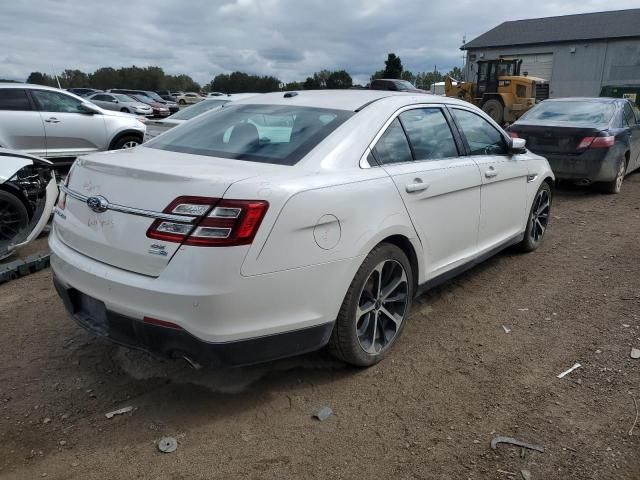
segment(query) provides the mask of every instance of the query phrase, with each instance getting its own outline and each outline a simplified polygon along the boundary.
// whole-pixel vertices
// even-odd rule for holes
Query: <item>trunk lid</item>
[[[273,165],[192,155],[141,147],[133,149],[93,155],[78,159],[71,171],[67,187],[73,192],[85,197],[103,197],[111,204],[153,212],[161,212],[176,198],[182,196],[193,196],[221,198],[232,183],[283,167]],[[158,276],[170,261],[181,244],[148,238],[146,234],[154,219],[136,214],[110,210],[98,213],[89,208],[86,201],[67,195],[64,209],[58,208],[55,224],[55,232],[65,244],[86,256],[107,264],[130,271],[150,276]]]
[[[594,126],[572,127],[562,123],[548,123],[544,125],[535,123],[517,122],[510,127],[509,131],[517,133],[519,137],[526,140],[527,148],[533,152],[541,155],[548,154],[578,154],[584,151],[577,148],[585,137],[593,137],[598,135],[602,131],[606,129],[606,126]]]

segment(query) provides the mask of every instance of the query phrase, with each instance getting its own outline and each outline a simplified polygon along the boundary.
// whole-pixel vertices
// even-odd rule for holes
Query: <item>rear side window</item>
[[[287,165],[292,165],[296,163],[354,113],[348,111],[306,107],[278,105],[234,105],[195,119],[179,129],[172,130],[145,145],[152,148],[185,153],[224,158]]]
[[[13,89],[9,88],[7,89],[0,89],[0,110],[23,111],[28,111],[32,110],[30,102],[24,89]]]
[[[471,155],[502,155],[507,154],[507,147],[506,142],[502,134],[490,123],[479,115],[466,110],[452,109],[453,115],[469,145]]]
[[[41,111],[49,112],[70,113],[76,113],[80,112],[79,106],[83,103],[82,102],[73,97],[55,91],[35,90],[31,90],[32,94],[36,101]]]
[[[428,160],[455,157],[459,155],[454,138],[448,123],[441,109],[437,108],[422,108],[407,111],[400,114],[400,119],[405,130],[413,150],[416,160]]]
[[[624,124],[627,126],[634,126],[638,123],[637,122],[635,115],[629,103],[625,103],[623,112]]]
[[[373,155],[379,164],[388,164],[408,162],[413,161],[412,153],[406,135],[400,122],[397,117],[392,122],[376,144],[373,150]]]

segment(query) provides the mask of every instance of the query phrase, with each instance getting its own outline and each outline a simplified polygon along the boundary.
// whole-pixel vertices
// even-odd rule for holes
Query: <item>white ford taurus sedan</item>
[[[463,101],[429,95],[366,90],[277,92],[242,100],[203,115],[139,147],[129,150],[88,155],[77,160],[64,184],[50,239],[56,287],[70,313],[84,328],[121,344],[200,364],[249,364],[307,352],[327,345],[336,356],[359,367],[374,364],[394,345],[406,323],[414,296],[514,244],[529,252],[541,244],[550,216],[553,175],[546,160],[526,150],[522,139],[512,139],[482,111]]]

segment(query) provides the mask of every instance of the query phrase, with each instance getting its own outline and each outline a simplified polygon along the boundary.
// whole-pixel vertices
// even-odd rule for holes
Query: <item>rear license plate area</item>
[[[76,319],[83,324],[90,330],[99,335],[108,336],[108,331],[107,310],[103,302],[78,291],[75,291],[70,294],[74,310],[73,314]]]

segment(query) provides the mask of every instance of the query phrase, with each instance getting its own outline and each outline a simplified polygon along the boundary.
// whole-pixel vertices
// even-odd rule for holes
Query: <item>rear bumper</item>
[[[54,285],[71,317],[81,326],[96,336],[107,338],[118,344],[143,351],[166,358],[186,358],[201,365],[214,366],[240,366],[254,364],[314,351],[322,347],[328,342],[333,326],[333,322],[290,332],[238,341],[219,343],[211,343],[200,340],[184,330],[150,324],[106,309],[103,303],[64,284],[54,275]]]
[[[597,182],[614,180],[616,176],[618,163],[620,156],[616,154],[614,149],[602,150],[595,149],[578,155],[570,155],[556,154],[540,152],[539,155],[546,157],[557,179],[562,180],[567,180]]]

